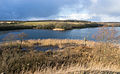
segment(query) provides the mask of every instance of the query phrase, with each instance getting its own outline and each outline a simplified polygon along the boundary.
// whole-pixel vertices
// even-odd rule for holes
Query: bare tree
[[[19,34],[18,33],[17,38],[20,39],[20,48],[22,48],[22,45],[25,37],[28,37],[26,36],[28,35],[23,32]]]
[[[16,35],[11,33],[10,33],[4,37],[3,40],[4,41],[5,41],[8,42],[6,41],[10,42],[11,47],[12,45],[12,41],[16,40]]]
[[[102,43],[100,43],[99,48],[96,49],[100,49],[100,51],[104,49],[105,52],[107,50],[105,49],[110,49],[110,47],[114,47],[114,44],[118,44],[119,42],[120,37],[119,32],[116,28],[112,27],[109,27],[106,26],[99,28],[98,33],[97,31],[95,35],[93,35],[93,39],[94,38],[99,41],[102,41]],[[104,42],[104,43],[103,44],[103,42]]]
[[[84,45],[86,48],[87,43],[86,45],[87,40],[86,36],[85,38],[84,36]]]
[[[119,31],[113,27],[108,27],[104,26],[102,27],[97,31],[99,32],[95,32],[97,33],[93,35],[93,38],[97,39],[96,40],[108,42],[112,42],[115,41],[113,42],[117,41],[115,42],[119,41],[120,36],[119,33],[118,35]]]

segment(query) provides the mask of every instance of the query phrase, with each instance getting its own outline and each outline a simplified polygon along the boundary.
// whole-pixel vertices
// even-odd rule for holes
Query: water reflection
[[[96,32],[97,34],[97,32],[99,28],[86,28],[84,29],[76,29],[64,31],[59,31],[47,30],[29,29],[21,30],[7,31],[0,31],[0,41],[2,41],[2,40],[6,35],[10,33],[17,34],[24,32],[26,34],[27,34],[26,40],[27,39],[84,39],[84,37],[88,39],[86,40],[96,40],[92,38],[92,34],[93,36]],[[116,29],[120,31],[120,28],[119,27],[115,27]]]

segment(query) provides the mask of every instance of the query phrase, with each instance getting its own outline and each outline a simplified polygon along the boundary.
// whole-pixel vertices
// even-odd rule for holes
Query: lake
[[[8,35],[9,33],[18,34],[23,32],[28,35],[27,36],[25,39],[80,39],[81,40],[85,38],[88,40],[94,40],[95,42],[95,40],[92,36],[96,34],[100,28],[85,28],[83,29],[77,29],[62,31],[58,31],[48,30],[34,29],[30,29],[18,30],[4,31],[0,31],[0,42],[2,42],[4,37]],[[115,30],[116,28],[119,32],[120,31],[120,27],[115,27]],[[110,28],[112,27],[107,27]]]

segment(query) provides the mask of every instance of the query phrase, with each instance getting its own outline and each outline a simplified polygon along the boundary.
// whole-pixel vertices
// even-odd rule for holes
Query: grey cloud
[[[91,13],[100,14],[108,15],[115,16],[120,16],[120,7],[119,9],[120,5],[120,1],[118,0],[97,0],[97,3],[92,5],[92,7],[90,7],[90,11]]]
[[[71,5],[75,3],[77,1],[73,0],[63,0],[65,1],[59,0],[0,0],[0,19],[22,19],[32,17],[48,17],[52,15],[57,14],[59,12],[59,8],[60,8],[64,5],[66,5],[71,4]]]
[[[75,19],[82,20],[84,18],[85,20],[98,21],[111,21],[111,19],[115,21],[116,20],[120,20],[119,18],[120,14],[120,1],[118,0],[0,0],[0,20],[15,19],[32,19],[32,18],[37,20],[38,19]],[[103,20],[104,19],[106,20]]]

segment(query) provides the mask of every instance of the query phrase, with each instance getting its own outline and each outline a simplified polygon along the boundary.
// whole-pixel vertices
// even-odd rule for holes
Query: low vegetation
[[[0,68],[0,73],[15,74],[28,74],[32,73],[37,74],[48,74],[46,73],[53,74],[71,74],[76,73],[74,74],[93,73],[93,74],[100,73],[104,73],[102,74],[111,73],[119,73],[120,71],[120,49],[116,43],[116,45],[109,43],[98,42],[86,41],[86,44],[84,44],[84,40],[57,40],[49,39],[45,40],[26,40],[22,42],[22,48],[18,48],[20,47],[17,45],[21,45],[21,42],[19,41],[13,41],[11,46],[11,42],[5,42],[1,44],[0,45]]]
[[[45,39],[39,40],[41,39],[35,40],[25,40],[23,39],[27,36],[25,33],[15,34],[8,34],[4,39],[3,38],[4,42],[0,43],[0,73],[4,74],[119,74],[120,72],[120,47],[119,40],[120,36],[118,31],[116,29],[112,28],[101,27],[98,31],[95,36],[93,34],[93,38],[99,39],[101,42],[88,41],[85,37],[84,40],[72,40],[64,39],[66,40],[48,39],[43,40]],[[56,24],[57,28],[64,27],[57,24]]]
[[[59,28],[67,30],[78,28],[82,28],[97,27],[105,26],[112,27],[114,24],[114,27],[120,27],[120,23],[118,22],[96,22],[84,21],[70,20],[42,20],[40,21],[0,21],[0,28],[1,32],[3,30],[10,30],[25,29],[50,29]]]
[[[77,22],[79,21],[35,21],[37,22],[33,21],[26,21],[22,22],[24,21],[18,22],[17,21],[13,23],[9,23],[3,22],[5,23],[0,23],[0,28],[1,32],[3,30],[9,30],[24,29],[50,29],[59,28],[63,29],[68,30],[76,28],[82,28],[97,27],[102,26],[104,25],[93,22],[81,21]]]

